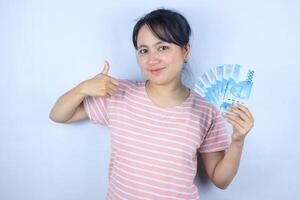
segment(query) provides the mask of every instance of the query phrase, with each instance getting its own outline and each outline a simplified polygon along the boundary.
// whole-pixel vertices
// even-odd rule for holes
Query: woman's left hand
[[[230,112],[227,112],[225,116],[227,120],[233,127],[232,141],[241,142],[243,142],[246,136],[252,128],[254,124],[254,119],[251,113],[248,108],[240,104],[234,104],[234,106],[232,106],[227,109]]]

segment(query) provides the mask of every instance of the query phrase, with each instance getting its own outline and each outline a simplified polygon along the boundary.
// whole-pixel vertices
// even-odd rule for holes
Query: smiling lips
[[[149,70],[153,73],[155,73],[159,72],[163,69],[165,68],[153,68],[155,69],[151,69]]]

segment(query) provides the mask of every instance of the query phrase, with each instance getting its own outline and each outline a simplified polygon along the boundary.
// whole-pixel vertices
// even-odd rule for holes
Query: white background
[[[65,0],[0,0],[0,91],[1,107],[0,130],[0,200],[97,200],[104,199],[107,188],[108,166],[110,151],[110,137],[108,128],[98,125],[94,125],[86,121],[70,125],[56,124],[48,118],[49,112],[58,97],[82,81],[92,77],[102,70],[104,59],[110,60],[111,66],[110,75],[118,78],[139,79],[143,78],[135,57],[135,53],[131,40],[132,29],[137,18],[150,11],[162,6],[176,10],[184,14],[190,23],[193,33],[191,40],[192,50],[190,57],[190,65],[196,78],[210,67],[228,63],[236,63],[253,68],[256,72],[254,86],[249,106],[256,120],[255,126],[247,138],[238,174],[227,190],[223,191],[213,186],[206,177],[201,166],[197,181],[202,199],[223,200],[269,200],[296,199],[299,195],[300,182],[299,169],[300,132],[298,127],[300,122],[300,57],[300,3],[296,0],[269,1],[249,0],[245,1],[221,0],[183,1],[111,1],[87,0],[83,1]]]

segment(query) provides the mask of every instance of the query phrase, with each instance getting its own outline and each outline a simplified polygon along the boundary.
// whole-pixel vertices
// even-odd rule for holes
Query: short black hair
[[[191,29],[189,24],[185,17],[176,11],[162,8],[152,11],[141,18],[138,21],[135,25],[133,31],[132,39],[135,49],[137,49],[137,39],[140,28],[144,25],[147,25],[156,37],[165,42],[173,43],[183,48],[189,43],[189,38],[191,34]]]

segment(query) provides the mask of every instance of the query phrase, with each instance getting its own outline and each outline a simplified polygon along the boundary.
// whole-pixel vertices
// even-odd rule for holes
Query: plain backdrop
[[[101,71],[105,58],[111,63],[110,75],[117,78],[136,79],[144,79],[136,60],[135,53],[131,40],[132,29],[137,19],[151,10],[162,7],[176,10],[184,14],[190,23],[193,32],[191,40],[192,48],[189,61],[193,74],[196,78],[212,66],[229,63],[237,63],[254,69],[256,73],[253,90],[248,106],[255,117],[255,126],[247,137],[238,174],[226,191],[216,188],[207,178],[200,163],[196,182],[199,187],[201,199],[220,200],[293,200],[299,198],[300,179],[299,170],[300,133],[299,129],[300,117],[300,36],[300,1],[295,0],[269,1],[250,0],[244,1],[233,0],[167,1],[149,1],[49,0],[0,0],[0,92],[1,106],[0,129],[0,200],[100,200],[104,199],[108,183],[108,164],[110,153],[110,135],[107,127],[91,124],[88,120],[69,125],[53,123],[48,117],[50,110],[60,95],[71,89],[81,82],[92,77]]]

